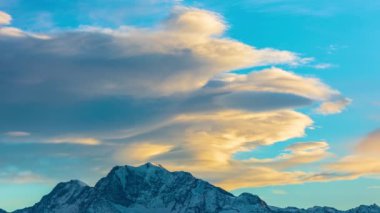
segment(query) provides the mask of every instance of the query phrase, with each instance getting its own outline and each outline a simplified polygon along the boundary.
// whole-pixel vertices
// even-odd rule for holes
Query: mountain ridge
[[[41,198],[42,199],[33,206],[14,211],[12,213],[97,213],[95,212],[124,213],[172,212],[179,213],[238,213],[340,213],[380,213],[380,207],[375,204],[368,206],[363,205],[346,211],[341,211],[331,207],[315,207],[304,209],[293,207],[282,208],[270,206],[258,196],[248,193],[242,193],[237,197],[221,188],[214,186],[206,181],[196,178],[190,173],[182,171],[178,171],[170,172],[160,165],[155,165],[151,163],[147,163],[137,167],[131,166],[115,166],[106,176],[102,178],[92,187],[79,180],[71,180],[67,182],[58,183],[51,192]]]

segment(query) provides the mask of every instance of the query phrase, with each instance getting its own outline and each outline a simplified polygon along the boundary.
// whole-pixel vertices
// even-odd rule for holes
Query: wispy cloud
[[[313,65],[314,68],[317,69],[328,69],[334,67],[334,65],[329,63],[321,63]]]
[[[336,162],[327,165],[327,168],[341,174],[347,175],[345,176],[349,177],[356,178],[364,176],[380,175],[380,160],[378,154],[380,151],[380,147],[379,143],[380,139],[380,130],[378,129],[369,134],[359,142],[351,154],[341,158]]]
[[[374,185],[376,186],[369,186],[368,189],[380,190],[380,186]]]
[[[32,135],[28,132],[20,131],[9,131],[11,132],[6,132],[5,135],[13,137],[22,137],[28,136]]]
[[[0,173],[0,183],[15,184],[23,184],[38,183],[42,183],[48,181],[48,179],[32,172],[30,171],[26,171],[8,170],[2,170]]]
[[[328,143],[323,141],[317,142],[310,142],[296,143],[289,146],[285,149],[286,152],[277,157],[273,158],[261,159],[251,158],[245,161],[248,163],[253,163],[257,165],[268,166],[272,168],[282,168],[282,169],[291,167],[295,167],[303,164],[307,164],[317,162],[330,156],[332,154],[328,152],[329,147]]]
[[[95,138],[84,138],[72,137],[68,137],[66,138],[56,138],[50,139],[45,142],[50,143],[71,143],[75,144],[90,145],[98,145],[102,142]]]
[[[285,195],[288,193],[286,191],[282,190],[272,190],[272,193],[276,195]]]

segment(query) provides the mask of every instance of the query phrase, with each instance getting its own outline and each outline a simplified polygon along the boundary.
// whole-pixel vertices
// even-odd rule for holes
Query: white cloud
[[[8,14],[4,12],[0,11],[0,25],[7,25],[11,23],[12,17]]]
[[[23,137],[31,135],[29,132],[19,131],[12,131],[4,133],[8,136],[15,137]]]
[[[322,63],[318,64],[312,66],[316,69],[328,69],[334,66],[333,64],[327,63]]]

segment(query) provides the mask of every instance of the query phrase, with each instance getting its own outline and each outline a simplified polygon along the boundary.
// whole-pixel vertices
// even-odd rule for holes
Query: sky
[[[181,1],[177,0],[84,0],[80,1],[66,0],[49,1],[45,0],[1,0],[0,5],[0,207],[9,211],[32,205],[61,181],[79,179],[92,185],[115,165],[139,165],[149,161],[161,164],[169,170],[184,170],[234,193],[249,192],[258,195],[271,205],[306,207],[327,205],[346,210],[361,204],[380,203],[380,62],[378,52],[380,48],[380,3],[376,0],[361,1],[357,0],[316,1],[302,0]]]

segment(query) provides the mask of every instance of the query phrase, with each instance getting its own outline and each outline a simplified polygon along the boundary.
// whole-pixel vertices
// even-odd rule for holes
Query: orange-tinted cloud
[[[327,165],[328,169],[336,172],[344,174],[353,178],[356,178],[364,176],[380,175],[380,160],[379,156],[380,150],[380,130],[378,129],[369,134],[358,143],[353,151],[353,153],[340,159],[336,162]]]

